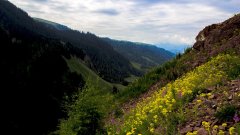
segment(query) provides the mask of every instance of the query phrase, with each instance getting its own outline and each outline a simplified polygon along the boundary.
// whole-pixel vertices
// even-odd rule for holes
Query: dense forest
[[[1,117],[3,125],[2,131],[8,134],[45,134],[55,129],[59,119],[65,116],[64,110],[62,108],[62,102],[65,96],[70,96],[84,86],[85,82],[81,75],[71,72],[70,71],[64,59],[64,57],[68,59],[73,54],[83,59],[85,55],[82,50],[78,49],[67,43],[62,43],[57,40],[47,38],[30,29],[32,25],[25,22],[21,19],[21,14],[15,19],[10,18],[12,15],[17,13],[19,9],[11,10],[6,8],[12,7],[8,2],[0,1],[0,35],[1,43],[0,56],[1,76],[1,80],[0,84],[1,88],[1,99],[2,113]],[[30,26],[28,28],[24,27],[26,24]]]

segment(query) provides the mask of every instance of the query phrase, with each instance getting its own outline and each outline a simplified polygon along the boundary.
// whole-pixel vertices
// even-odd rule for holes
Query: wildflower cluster
[[[211,123],[204,121],[203,120],[202,125],[207,132],[208,130],[208,133],[209,135],[214,134],[223,135],[227,134],[227,132],[222,130],[223,129],[218,128],[221,126],[215,125],[214,125],[211,129],[210,124]],[[235,135],[236,133],[235,129],[237,128],[234,127],[230,127],[228,130],[228,134],[231,135]],[[194,132],[188,132],[187,135],[197,135],[197,131],[192,131]],[[227,129],[227,123],[223,123],[222,122],[221,127],[225,129],[226,127]]]
[[[143,101],[137,104],[137,105],[130,113],[125,115],[124,120],[124,124],[120,128],[120,134],[126,134],[131,135],[128,133],[135,134],[151,134],[155,132],[155,128],[159,126],[159,125],[164,126],[164,121],[169,117],[170,113],[174,111],[174,109],[176,102],[181,100],[184,97],[192,95],[195,90],[203,89],[217,84],[227,77],[225,70],[228,66],[231,61],[234,57],[227,55],[219,55],[203,65],[198,67],[193,71],[188,73],[174,82],[168,84],[154,93]],[[209,126],[207,123],[203,123],[204,127],[207,127],[209,132]],[[207,94],[206,96],[211,96],[211,94]],[[133,127],[135,129],[133,133],[132,131]],[[198,100],[199,104],[202,101]],[[191,134],[197,134],[195,132]],[[200,96],[204,96],[206,95],[202,95]]]

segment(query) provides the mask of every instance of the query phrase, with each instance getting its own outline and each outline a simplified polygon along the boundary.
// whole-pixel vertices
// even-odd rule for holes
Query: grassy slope
[[[80,74],[84,77],[85,80],[89,81],[89,83],[94,85],[97,86],[97,85],[101,86],[101,89],[104,90],[109,90],[114,86],[115,86],[120,90],[124,89],[126,87],[120,84],[116,84],[110,83],[106,81],[101,78],[94,72],[85,65],[84,65],[83,61],[82,61],[75,57],[70,58],[72,59],[66,60],[70,69],[72,72],[76,72]]]
[[[129,76],[131,77],[125,78],[125,81],[129,82],[133,82],[139,78],[139,77],[133,75]]]
[[[169,84],[163,88],[159,90],[153,94],[148,98],[137,104],[136,108],[133,109],[130,114],[125,114],[123,118],[124,118],[124,123],[120,129],[120,134],[137,134],[141,133],[147,135],[162,133],[171,134],[177,134],[176,125],[184,121],[185,116],[183,112],[179,111],[183,109],[186,102],[190,102],[192,98],[193,98],[203,90],[209,87],[220,83],[224,80],[233,79],[239,75],[240,58],[228,55],[220,55],[209,62],[197,68],[193,71],[188,73],[174,82]],[[121,125],[117,125],[118,129]],[[117,131],[110,131],[115,133]],[[157,128],[161,125],[160,129]]]

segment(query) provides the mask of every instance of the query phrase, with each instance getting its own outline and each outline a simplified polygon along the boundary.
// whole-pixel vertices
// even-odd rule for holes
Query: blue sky
[[[8,0],[29,13],[30,16],[37,17],[60,23],[81,31],[89,31],[103,37],[108,37],[116,39],[155,44],[172,44],[176,46],[191,45],[195,42],[195,38],[199,31],[203,29],[204,27],[213,23],[219,23],[231,17],[235,14],[240,12],[240,0]]]

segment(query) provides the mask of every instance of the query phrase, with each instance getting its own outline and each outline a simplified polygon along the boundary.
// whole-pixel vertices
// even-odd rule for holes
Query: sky
[[[148,43],[157,45],[166,44],[173,47],[181,47],[185,45],[193,45],[195,38],[200,30],[201,30],[206,26],[215,23],[219,23],[231,17],[235,14],[240,12],[240,0],[8,0],[18,7],[26,11],[30,16],[44,19],[66,25],[73,29],[86,32],[90,32],[102,37],[109,37],[114,39]]]

